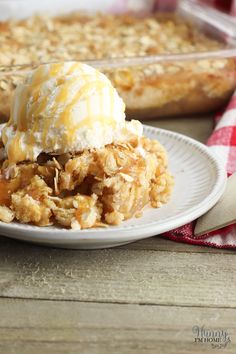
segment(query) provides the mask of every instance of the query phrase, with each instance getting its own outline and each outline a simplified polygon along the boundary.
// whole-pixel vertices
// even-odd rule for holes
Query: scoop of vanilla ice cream
[[[142,124],[138,121],[125,122],[125,104],[109,80],[105,75],[88,65],[76,62],[66,62],[41,65],[28,76],[25,81],[16,88],[12,104],[10,120],[3,129],[2,138],[10,164],[26,160],[35,161],[41,152],[58,154],[81,151],[85,149],[99,148],[107,144],[127,141],[136,136],[142,136]]]

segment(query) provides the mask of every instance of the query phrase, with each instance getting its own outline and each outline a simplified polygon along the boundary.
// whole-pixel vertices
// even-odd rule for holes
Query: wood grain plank
[[[173,252],[196,253],[212,253],[221,254],[228,253],[235,254],[236,252],[234,249],[222,249],[211,247],[207,247],[192,245],[184,243],[180,243],[169,240],[161,236],[156,236],[149,238],[128,244],[119,247],[116,249],[139,250],[145,250],[160,251]],[[19,241],[12,239],[0,236],[0,248],[21,247],[21,241]]]
[[[228,332],[230,337],[231,341],[223,351],[225,353],[235,353],[236,349],[235,336],[236,325],[235,320],[236,310],[228,309],[212,309],[177,307],[106,304],[69,302],[33,301],[0,299],[0,353],[11,354],[68,353],[141,353],[162,353],[167,354],[212,353],[213,350],[210,343],[194,343],[194,335],[191,328],[196,325],[211,329],[220,329]]]
[[[236,307],[236,285],[235,281],[236,263],[235,254],[221,254],[162,252],[146,250],[112,249],[93,251],[78,251],[43,248],[20,243],[13,247],[10,243],[0,248],[0,296],[7,297],[33,298],[44,299],[67,299],[71,300],[124,303],[162,304],[193,306],[203,306]]]
[[[192,245],[184,243],[180,243],[169,240],[161,236],[156,236],[132,243],[119,247],[123,249],[142,250],[147,250],[173,252],[196,253],[221,253],[219,254],[230,253],[235,254],[235,250],[233,249],[227,249],[229,250],[211,247],[207,247]]]

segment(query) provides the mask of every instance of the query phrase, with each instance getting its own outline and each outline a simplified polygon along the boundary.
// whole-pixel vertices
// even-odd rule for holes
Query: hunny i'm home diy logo
[[[210,329],[203,326],[200,327],[196,325],[192,327],[192,331],[194,336],[194,342],[200,344],[210,344],[212,348],[218,349],[225,348],[231,341],[230,336],[227,329]]]

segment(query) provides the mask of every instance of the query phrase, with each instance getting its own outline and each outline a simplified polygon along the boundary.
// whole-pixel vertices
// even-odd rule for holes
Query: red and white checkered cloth
[[[225,166],[228,175],[230,175],[236,171],[236,93],[232,96],[231,100],[224,113],[216,116],[216,126],[212,134],[208,140],[207,144],[211,150],[218,154]],[[162,236],[178,242],[182,242],[199,245],[211,246],[219,248],[236,248],[236,224],[224,228],[205,235],[203,236],[195,238],[193,233],[196,220],[191,223],[166,233]]]

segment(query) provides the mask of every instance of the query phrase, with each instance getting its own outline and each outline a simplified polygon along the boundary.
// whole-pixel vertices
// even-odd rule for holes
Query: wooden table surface
[[[215,353],[219,349],[213,349],[210,343],[195,343],[192,327],[196,326],[229,331],[231,342],[224,348],[219,351],[223,353],[236,353],[236,338],[235,334],[236,322],[236,253],[232,250],[221,250],[176,243],[159,237],[155,237],[117,248],[91,251],[66,250],[40,247],[0,237],[0,354],[36,354],[99,353],[103,354],[126,353],[164,353],[168,354]],[[192,119],[167,119],[148,123],[186,134],[204,142],[212,129],[212,119],[208,117],[197,117]]]

